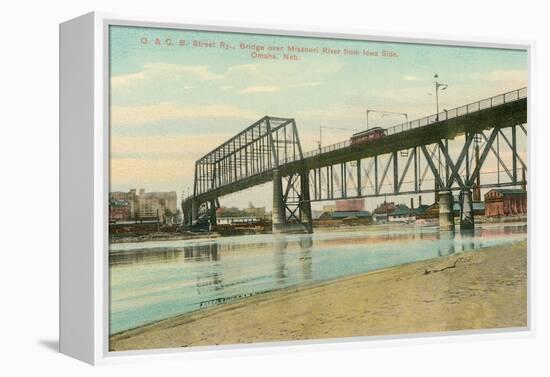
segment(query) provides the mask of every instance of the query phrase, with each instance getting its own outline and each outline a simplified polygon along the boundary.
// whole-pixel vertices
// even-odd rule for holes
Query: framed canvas
[[[469,338],[531,334],[529,211],[532,195],[528,189],[531,128],[528,102],[532,44],[524,42],[442,39],[341,30],[232,25],[216,25],[91,13],[60,25],[60,351],[92,364],[156,357],[185,357],[203,350],[210,354],[281,350],[295,346],[324,347],[428,340],[456,335]]]

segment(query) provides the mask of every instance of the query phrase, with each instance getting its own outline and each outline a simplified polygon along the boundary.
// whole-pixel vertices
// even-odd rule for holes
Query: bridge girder
[[[525,125],[517,125],[506,129],[496,127],[491,130],[477,133],[468,133],[457,137],[453,140],[440,139],[431,144],[417,146],[361,159],[309,169],[311,201],[317,201],[429,193],[441,191],[454,191],[469,190],[477,186],[477,182],[480,175],[484,177],[485,184],[480,184],[479,188],[490,187],[517,186],[526,184],[523,173],[527,171],[527,166],[518,152],[518,141],[527,141],[517,136],[516,128],[520,128],[526,132]],[[507,138],[508,142],[499,142]],[[401,155],[400,151],[407,151]]]
[[[228,141],[199,159],[195,165],[195,175],[194,196],[197,197],[235,182],[241,180],[271,171],[281,165],[294,161],[300,161],[303,157],[302,150],[294,119],[265,116]]]
[[[300,219],[297,215],[305,209],[292,207],[296,203],[304,203],[305,192],[312,197],[306,202],[362,197],[411,194],[490,187],[525,185],[526,163],[518,151],[518,140],[527,135],[527,90],[524,88],[387,129],[388,136],[367,145],[353,145],[348,141],[303,154],[295,122],[292,118],[264,117],[197,161],[195,167],[195,183],[193,196],[182,201],[184,212],[191,213],[203,203],[253,186],[272,181],[275,170],[288,181],[283,199],[285,207],[285,222]],[[490,155],[496,157],[497,182],[480,183],[480,175],[492,173],[483,170]],[[308,182],[309,191],[303,187],[296,191],[296,174],[300,176],[299,182]],[[297,200],[285,194],[300,190]],[[503,181],[500,176],[501,170],[509,178]],[[503,158],[508,152],[512,161]],[[502,146],[509,151],[501,153]]]

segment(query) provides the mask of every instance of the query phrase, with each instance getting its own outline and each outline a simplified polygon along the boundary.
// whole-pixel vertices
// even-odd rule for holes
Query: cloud
[[[225,79],[225,75],[212,72],[208,65],[184,65],[164,63],[146,63],[141,71],[134,73],[122,75],[115,75],[111,77],[111,87],[125,87],[127,86],[141,83],[147,80],[156,81],[160,79],[170,79],[193,78],[204,81],[221,80]]]
[[[211,71],[210,66],[206,65],[186,65],[156,62],[144,64],[141,71],[133,73],[121,75],[113,75],[111,78],[111,85],[114,87],[123,87],[140,83],[147,80],[155,81],[163,79],[180,79],[184,78],[191,79],[196,79],[204,81],[226,80],[235,75],[248,75],[258,73],[258,64],[246,64],[231,66],[223,73],[216,73]]]
[[[144,79],[145,75],[143,71],[140,72],[123,75],[119,75],[113,76],[111,78],[111,85],[114,86],[125,86],[137,81],[142,80]]]
[[[312,118],[330,119],[361,120],[365,120],[365,107],[353,104],[331,103],[322,107],[306,109],[305,110],[297,111],[294,115],[296,119],[307,118]]]
[[[163,72],[168,73],[172,75],[178,76],[190,74],[195,75],[200,79],[205,81],[216,80],[220,80],[224,79],[224,75],[215,73],[210,70],[209,66],[205,65],[196,65],[192,66],[171,64],[163,63],[152,63],[144,67],[161,73]]]
[[[527,81],[527,72],[524,70],[495,70],[484,74],[480,74],[478,78],[483,78],[490,81]]]
[[[155,159],[171,157],[182,159],[196,160],[200,156],[204,155],[206,150],[213,149],[234,135],[227,133],[217,133],[215,134],[187,135],[167,136],[118,136],[111,139],[110,146],[111,155],[117,157],[129,156]]]
[[[513,90],[527,86],[528,80],[528,72],[525,70],[516,70],[511,69],[507,70],[496,70],[472,74],[468,78],[472,80],[488,82],[488,85],[493,88],[493,95],[495,95],[499,92],[503,92]]]
[[[286,86],[288,87],[312,87],[321,85],[321,82],[317,81],[313,82],[306,82],[294,84],[290,84]]]
[[[267,71],[271,76],[275,72],[278,77],[273,78],[286,81],[290,75],[295,74],[307,75],[312,72],[323,74],[331,74],[341,70],[343,64],[317,63],[309,68],[306,64],[306,69],[302,69],[294,66],[288,70],[273,70],[276,65],[269,63],[265,63],[261,65],[255,63],[230,66],[221,73],[213,72],[209,65],[186,65],[170,63],[153,62],[144,64],[141,71],[120,75],[113,75],[111,78],[111,83],[113,87],[123,87],[134,84],[138,84],[147,81],[156,81],[164,79],[197,79],[203,81],[232,80],[234,79],[240,81],[244,78],[249,78],[264,79]],[[307,81],[302,83],[290,84],[284,85],[289,87],[312,86],[320,85],[321,83],[317,81]]]
[[[196,105],[183,106],[172,103],[160,103],[162,104],[138,106],[112,106],[111,113],[111,121],[112,125],[131,125],[151,123],[170,120],[197,118],[231,118],[254,119],[258,119],[262,116],[254,111],[250,111],[233,105],[224,104]]]
[[[260,65],[255,63],[251,63],[249,64],[243,64],[239,65],[231,66],[227,69],[227,73],[229,74],[236,73],[244,73],[248,74],[252,73],[256,73],[259,71]]]
[[[110,171],[112,188],[124,190],[134,187],[144,187],[148,190],[180,190],[193,184],[193,178],[195,161],[208,151],[213,149],[229,139],[233,135],[222,133],[214,134],[165,136],[118,136],[111,139],[110,144]]]
[[[194,162],[190,160],[162,159],[121,158],[111,158],[110,165],[110,172],[111,182],[116,182],[117,186],[136,187],[145,187],[162,182],[176,182],[182,179],[182,177],[191,175],[194,170]]]
[[[248,87],[239,91],[242,94],[257,93],[274,92],[279,90],[282,88],[279,86],[271,85],[267,85],[265,86],[254,86]]]
[[[402,80],[407,81],[415,81],[419,80],[419,77],[411,75],[406,75],[402,77]]]
[[[275,85],[263,85],[247,87],[238,92],[242,94],[259,93],[264,93],[275,92],[280,90],[284,88],[309,87],[313,87],[321,85],[321,82],[316,81],[312,82],[305,82],[285,85],[281,86]]]

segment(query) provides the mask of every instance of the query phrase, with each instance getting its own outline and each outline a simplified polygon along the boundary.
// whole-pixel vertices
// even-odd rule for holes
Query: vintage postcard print
[[[465,47],[440,45],[119,26],[109,26],[110,143],[109,190],[109,350],[116,351],[309,340],[454,331],[523,328],[527,327],[527,134],[528,52],[520,49]]]

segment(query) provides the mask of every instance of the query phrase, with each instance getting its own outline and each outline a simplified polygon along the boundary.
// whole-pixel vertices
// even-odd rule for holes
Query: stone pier
[[[198,220],[198,216],[199,208],[200,205],[196,199],[194,199],[192,200],[191,209],[191,220],[190,225],[192,225]]]
[[[301,199],[300,207],[301,221],[304,225],[308,234],[313,232],[312,218],[310,197],[309,192],[309,175],[307,171],[300,174],[300,183]]]
[[[441,231],[454,231],[454,226],[453,203],[453,196],[451,191],[441,191],[438,196],[439,198],[439,226]]]
[[[209,216],[210,220],[210,231],[214,231],[215,230],[217,225],[217,221],[216,210],[217,210],[216,205],[216,200],[211,200],[210,205],[210,212]]]
[[[474,229],[474,216],[472,198],[472,190],[463,190],[460,195],[461,201],[461,210],[460,225],[461,229]]]
[[[272,220],[272,233],[274,234],[283,232],[285,223],[286,223],[285,218],[285,208],[283,198],[282,179],[280,173],[278,169],[273,169],[273,197]]]

